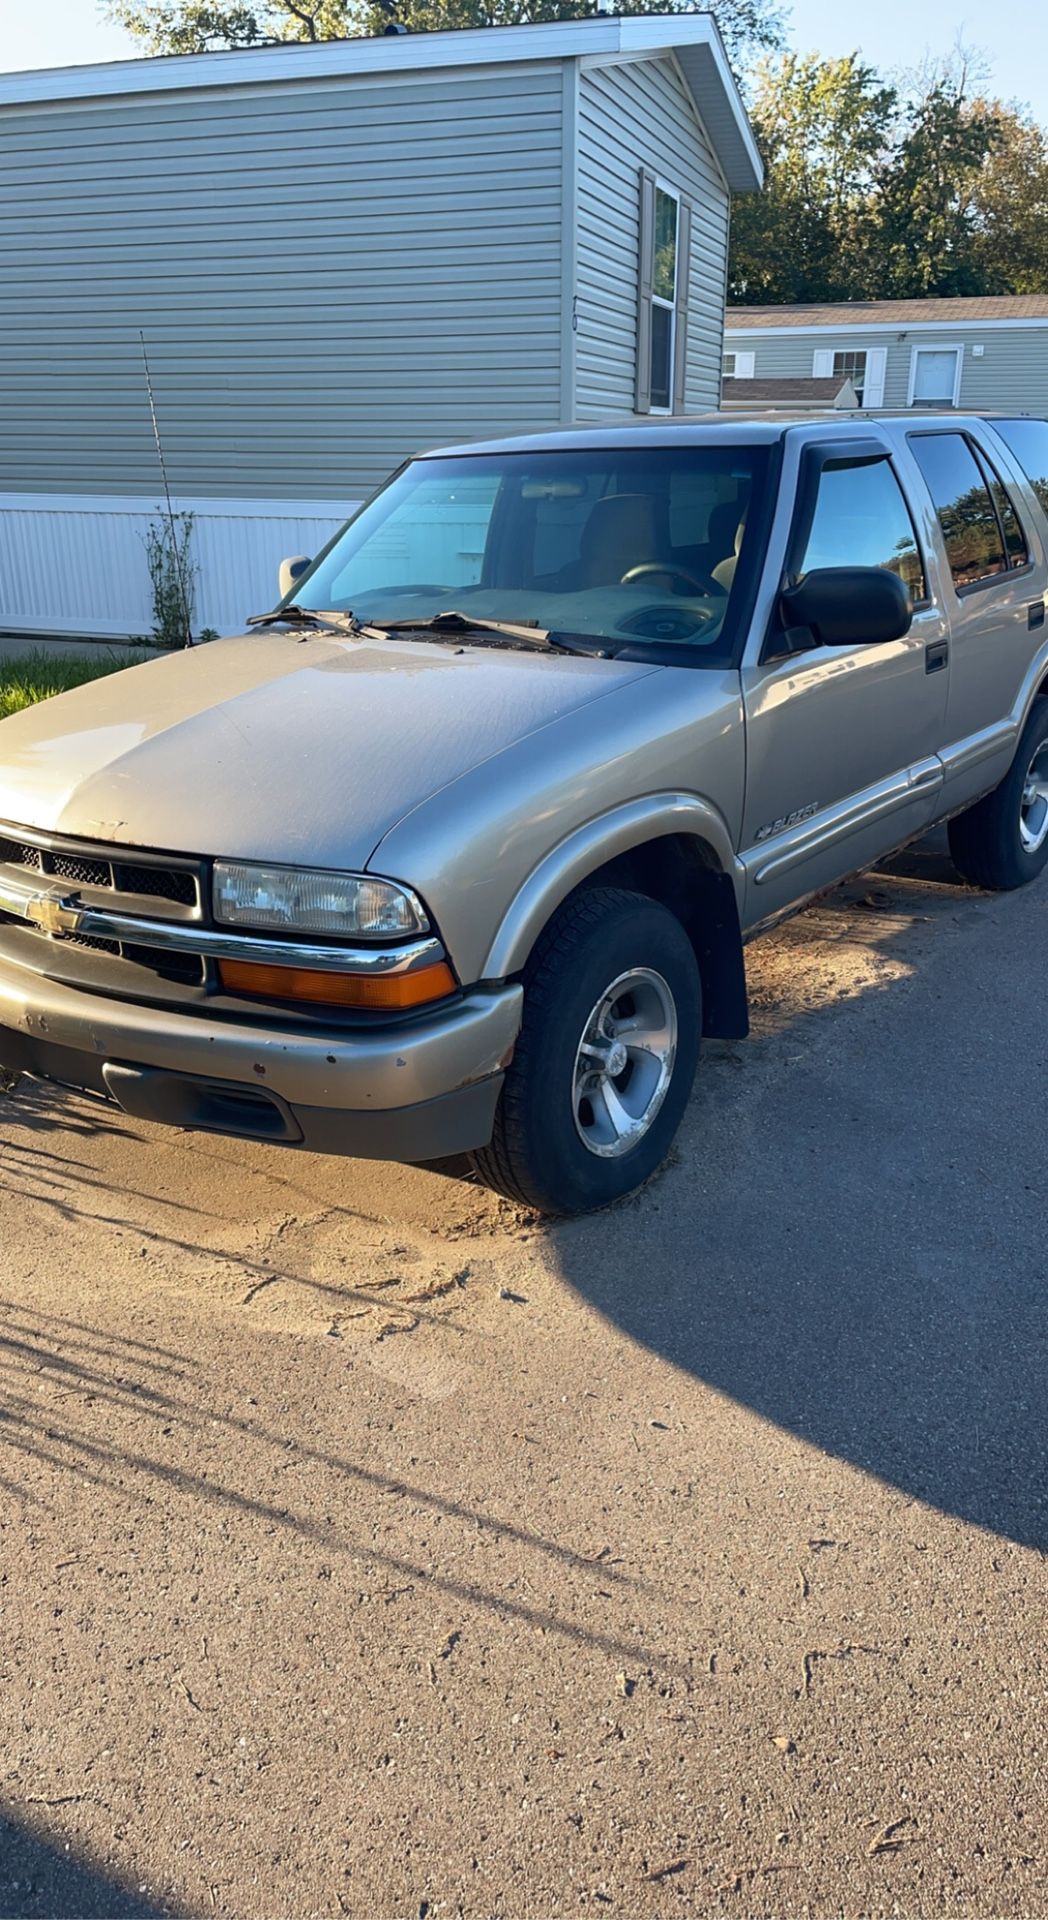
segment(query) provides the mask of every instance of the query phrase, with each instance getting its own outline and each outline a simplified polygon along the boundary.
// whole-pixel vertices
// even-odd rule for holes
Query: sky
[[[914,66],[925,53],[947,53],[959,36],[987,56],[993,93],[1028,104],[1037,119],[1048,124],[1048,7],[1040,0],[994,0],[992,7],[958,6],[958,0],[878,0],[865,11],[842,6],[839,0],[792,0],[788,38],[796,49],[840,56],[858,46],[867,62],[882,70]],[[33,6],[28,0],[0,0],[0,71],[120,59],[139,51],[123,30],[104,21],[96,0],[49,0]]]

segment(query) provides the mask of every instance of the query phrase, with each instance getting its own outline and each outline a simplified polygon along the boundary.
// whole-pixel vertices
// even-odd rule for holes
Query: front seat
[[[732,553],[712,568],[710,578],[726,591],[730,592],[734,579],[738,560],[745,532],[745,519],[740,519],[737,524],[734,537],[734,547]]]
[[[580,571],[582,588],[590,588],[619,583],[630,568],[660,559],[654,497],[646,494],[608,494],[594,504],[580,540]]]

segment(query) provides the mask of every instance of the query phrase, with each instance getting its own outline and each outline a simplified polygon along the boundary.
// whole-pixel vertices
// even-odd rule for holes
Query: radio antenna
[[[139,333],[151,421],[163,486],[171,546],[172,563],[177,583],[185,630],[184,647],[193,646],[188,586],[184,568],[184,555],[179,546],[172,502],[165,461],[144,334],[140,328]]]

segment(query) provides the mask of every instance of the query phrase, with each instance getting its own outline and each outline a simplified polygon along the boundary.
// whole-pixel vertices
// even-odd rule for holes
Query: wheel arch
[[[585,885],[617,885],[652,897],[675,913],[693,942],[703,984],[703,1033],[717,1037],[744,1037],[749,1026],[737,884],[738,870],[727,825],[713,805],[693,795],[665,794],[631,802],[577,830],[547,855],[515,897],[491,944],[483,972],[486,978],[504,978],[520,973],[547,922],[565,899]]]
[[[1035,700],[1048,697],[1048,639],[1038,649],[1026,675],[1014,713],[1017,736],[1028,717]]]

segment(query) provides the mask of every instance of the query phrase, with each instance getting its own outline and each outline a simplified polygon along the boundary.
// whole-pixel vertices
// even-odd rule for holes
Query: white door
[[[960,348],[919,347],[912,352],[910,404],[914,406],[955,406],[958,400],[960,380]]]

